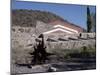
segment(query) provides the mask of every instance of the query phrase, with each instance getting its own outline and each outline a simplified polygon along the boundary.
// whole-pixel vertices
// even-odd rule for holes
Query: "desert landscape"
[[[96,33],[94,32],[87,32],[85,29],[78,26],[69,22],[54,14],[49,12],[36,10],[12,10],[12,17],[11,36],[11,73],[14,74],[21,74],[26,73],[24,74],[31,73],[37,73],[52,72],[67,71],[86,70],[92,69],[96,69]]]

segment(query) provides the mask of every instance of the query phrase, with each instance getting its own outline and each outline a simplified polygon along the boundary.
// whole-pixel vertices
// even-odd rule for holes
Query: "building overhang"
[[[55,28],[57,29],[53,29],[49,31],[42,33],[44,34],[48,34],[59,31],[70,34],[75,34],[73,32],[66,30],[59,28]]]
[[[44,34],[48,34],[53,33],[59,31],[70,34],[74,34],[77,33],[75,34],[79,33],[77,30],[67,27],[60,25],[57,25],[53,26],[53,29],[43,33]]]

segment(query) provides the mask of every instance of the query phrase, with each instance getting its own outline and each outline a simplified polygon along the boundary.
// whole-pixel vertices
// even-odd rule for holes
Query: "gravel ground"
[[[14,65],[14,64],[11,66],[11,70],[12,74],[20,74],[25,73],[23,74],[30,73],[40,73],[47,72],[51,72],[58,71],[56,72],[61,71],[69,71],[80,70],[84,70],[95,69],[96,68],[96,64],[94,63],[85,64],[83,63],[75,63],[69,62],[71,63],[62,62],[58,62],[60,63],[55,63],[40,65],[35,65],[30,67],[32,68],[30,68],[27,66],[22,66]],[[53,67],[53,71],[52,69]],[[56,69],[56,70],[55,71],[55,69]]]

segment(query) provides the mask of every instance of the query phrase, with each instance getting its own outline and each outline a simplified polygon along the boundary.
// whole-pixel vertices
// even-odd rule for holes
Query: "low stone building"
[[[32,48],[36,42],[35,39],[39,37],[38,36],[41,34],[44,34],[45,40],[44,39],[45,43],[51,42],[49,43],[54,42],[56,43],[61,42],[65,42],[63,43],[67,42],[68,44],[68,41],[73,40],[75,41],[79,39],[83,40],[88,38],[91,37],[89,38],[94,38],[95,40],[95,33],[83,33],[84,29],[80,27],[73,24],[67,23],[63,21],[64,22],[60,21],[55,21],[48,24],[40,21],[37,21],[36,27],[29,27],[13,26],[11,28],[11,44],[12,48],[20,47],[27,48]],[[70,45],[65,45],[68,46]]]

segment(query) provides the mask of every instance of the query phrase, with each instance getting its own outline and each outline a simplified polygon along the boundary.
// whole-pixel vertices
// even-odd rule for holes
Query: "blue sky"
[[[13,0],[12,1],[12,9],[30,9],[35,10],[48,11],[60,16],[61,17],[66,20],[77,25],[82,27],[86,29],[86,23],[87,11],[86,7],[88,6],[84,5],[86,6],[82,5],[78,5],[66,4],[61,4],[47,3],[32,2],[17,1]],[[96,12],[96,8],[97,7],[93,6],[88,7],[90,8],[91,13],[95,13]]]

